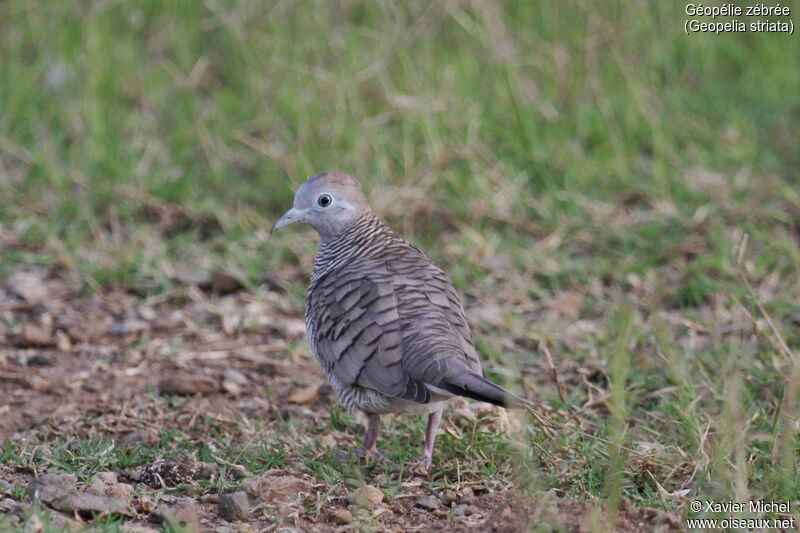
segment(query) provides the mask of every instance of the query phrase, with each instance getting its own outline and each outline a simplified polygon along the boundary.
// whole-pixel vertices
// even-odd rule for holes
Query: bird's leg
[[[380,419],[378,414],[374,413],[365,413],[367,417],[367,428],[364,437],[363,446],[356,452],[358,456],[367,457],[371,457],[385,461],[389,460],[379,452],[376,447],[376,444],[380,428]]]
[[[439,408],[428,415],[428,424],[426,430],[423,452],[418,461],[414,466],[415,469],[427,470],[432,465],[432,456],[436,434],[442,418],[443,409]]]

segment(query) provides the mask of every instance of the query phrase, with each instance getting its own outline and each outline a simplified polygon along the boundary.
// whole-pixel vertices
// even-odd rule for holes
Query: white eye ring
[[[328,207],[333,204],[333,198],[330,194],[326,193],[321,193],[317,198],[316,203],[319,207],[324,208]]]

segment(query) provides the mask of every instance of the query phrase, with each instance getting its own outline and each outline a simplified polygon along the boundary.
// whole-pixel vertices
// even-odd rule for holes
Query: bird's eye
[[[333,202],[332,197],[328,194],[322,194],[317,198],[317,203],[319,206],[324,208],[329,206]]]

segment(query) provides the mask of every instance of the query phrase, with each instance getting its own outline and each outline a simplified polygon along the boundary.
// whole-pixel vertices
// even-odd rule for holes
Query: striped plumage
[[[429,424],[421,465],[429,465],[436,431],[445,402],[456,394],[500,405],[518,399],[484,378],[459,296],[444,272],[419,250],[396,234],[371,211],[356,179],[335,171],[313,176],[297,190],[294,207],[275,225],[274,230],[297,220],[308,222],[319,232],[321,239],[308,289],[305,313],[309,341],[314,353],[340,401],[351,411],[360,410],[368,416],[369,424],[363,450],[366,454],[379,456],[375,446],[379,424],[378,414],[390,412],[429,412]]]

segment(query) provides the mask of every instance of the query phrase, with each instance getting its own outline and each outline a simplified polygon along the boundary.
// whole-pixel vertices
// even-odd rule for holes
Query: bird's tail
[[[520,407],[529,405],[529,402],[507,391],[503,388],[480,375],[472,373],[468,373],[453,377],[449,377],[445,379],[436,386],[454,394],[504,407],[520,406]]]

